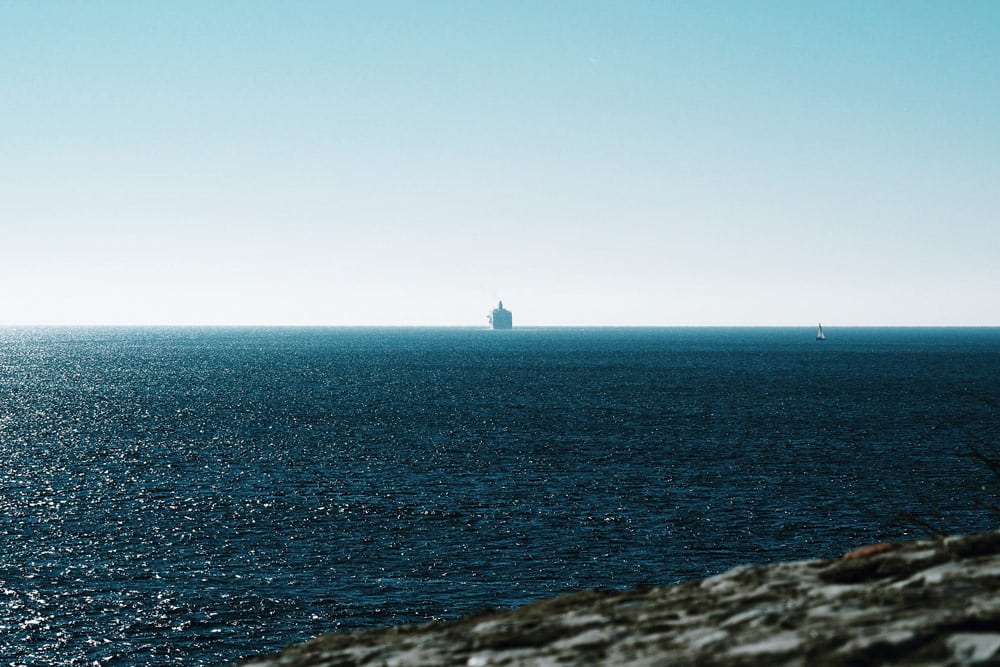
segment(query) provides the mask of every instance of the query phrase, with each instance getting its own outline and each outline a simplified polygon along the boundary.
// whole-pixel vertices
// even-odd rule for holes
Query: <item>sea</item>
[[[721,572],[740,564],[831,557],[863,544],[995,529],[999,482],[988,461],[1000,457],[1000,328],[829,328],[819,343],[812,328],[525,328],[503,331],[462,328],[0,328],[0,663],[7,665],[224,665],[324,633],[452,618],[490,608],[510,608],[571,590],[672,584]]]

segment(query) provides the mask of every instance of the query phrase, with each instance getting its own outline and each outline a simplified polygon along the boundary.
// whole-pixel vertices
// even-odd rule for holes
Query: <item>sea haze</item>
[[[452,617],[488,607],[509,607],[573,589],[673,582],[718,572],[741,563],[832,556],[864,543],[927,536],[904,512],[947,531],[968,532],[993,528],[997,519],[975,503],[995,496],[995,478],[969,451],[999,455],[1000,329],[839,329],[828,326],[826,342],[815,342],[813,329],[90,329],[0,329],[0,652],[10,665],[217,665],[336,629],[352,629]]]

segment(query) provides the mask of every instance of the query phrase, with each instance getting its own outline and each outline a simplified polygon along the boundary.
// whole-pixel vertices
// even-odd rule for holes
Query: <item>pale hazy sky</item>
[[[0,2],[0,324],[202,324],[481,325],[499,297],[514,313],[515,325],[948,325],[1000,325],[1000,2],[917,1],[545,2],[202,2]]]

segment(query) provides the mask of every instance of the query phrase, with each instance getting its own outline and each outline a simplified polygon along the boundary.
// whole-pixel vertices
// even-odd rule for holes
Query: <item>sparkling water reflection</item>
[[[0,331],[0,648],[10,665],[217,665],[335,628],[354,628],[448,617],[490,606],[512,606],[569,589],[674,581],[716,572],[742,562],[829,555],[864,542],[914,535],[897,513],[905,509],[953,530],[982,530],[992,521],[971,502],[990,490],[990,472],[966,454],[972,446],[996,452],[1000,330],[831,330],[821,345],[803,330],[516,330],[508,332],[418,329],[10,329]]]

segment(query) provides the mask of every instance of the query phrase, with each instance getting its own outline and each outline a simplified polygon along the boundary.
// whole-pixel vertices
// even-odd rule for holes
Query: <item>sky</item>
[[[72,2],[0,0],[0,324],[485,326],[488,311],[502,298],[518,326],[695,326],[1000,325],[1000,2],[943,1],[557,1]]]

